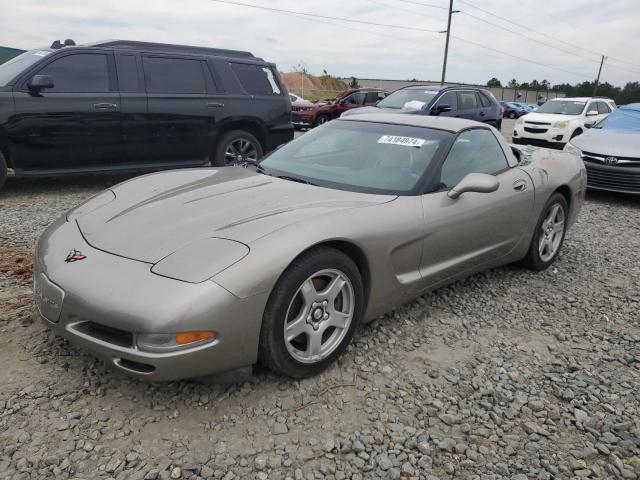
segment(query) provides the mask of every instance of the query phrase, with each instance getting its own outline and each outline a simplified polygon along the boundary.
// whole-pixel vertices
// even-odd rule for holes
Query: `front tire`
[[[363,284],[358,268],[351,258],[336,249],[321,247],[300,256],[285,270],[272,292],[265,309],[260,337],[259,358],[261,363],[280,374],[295,378],[302,378],[314,375],[325,369],[339,357],[351,341],[355,329],[361,318],[363,307]]]
[[[262,146],[255,136],[248,132],[240,130],[233,130],[223,134],[219,139],[214,150],[213,158],[211,160],[211,164],[216,167],[238,165],[250,163],[257,163],[263,155]]]
[[[527,254],[522,263],[526,267],[533,270],[540,271],[547,269],[556,260],[563,243],[566,231],[568,215],[568,207],[565,197],[559,193],[554,193],[547,202],[536,225],[534,234]]]
[[[316,127],[322,125],[326,123],[330,120],[329,116],[322,114],[317,117],[314,123],[314,127],[315,125]]]
[[[511,119],[515,119],[517,115],[516,114],[515,112],[511,112],[508,114],[508,118]]]
[[[8,173],[8,169],[6,160],[3,155],[1,151],[0,154],[0,190],[2,189],[6,181]]]

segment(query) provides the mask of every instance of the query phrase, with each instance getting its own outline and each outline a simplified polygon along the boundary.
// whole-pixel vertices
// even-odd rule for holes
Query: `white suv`
[[[515,125],[513,135],[513,143],[520,144],[527,144],[561,148],[571,139],[607,116],[616,106],[613,100],[605,98],[577,97],[579,98],[561,98],[550,100],[545,103],[534,112],[529,113],[519,118]]]

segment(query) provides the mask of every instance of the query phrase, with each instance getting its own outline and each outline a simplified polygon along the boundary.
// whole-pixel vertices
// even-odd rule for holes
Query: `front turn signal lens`
[[[200,341],[208,340],[212,340],[216,337],[216,333],[213,331],[196,331],[194,332],[181,332],[176,334],[175,337],[176,344],[180,345],[184,345]]]

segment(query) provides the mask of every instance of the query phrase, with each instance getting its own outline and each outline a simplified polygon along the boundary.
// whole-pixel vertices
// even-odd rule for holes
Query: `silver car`
[[[166,380],[205,375],[260,363],[284,375],[304,378],[330,365],[346,349],[358,324],[370,320],[426,292],[482,270],[513,262],[541,271],[557,259],[566,231],[582,207],[586,182],[584,166],[577,156],[543,149],[512,150],[493,127],[463,119],[390,114],[357,115],[331,122],[276,150],[255,168],[232,167],[179,170],[141,176],[112,187],[67,213],[47,229],[38,241],[35,264],[35,298],[44,322],[56,332],[122,370],[147,380]]]

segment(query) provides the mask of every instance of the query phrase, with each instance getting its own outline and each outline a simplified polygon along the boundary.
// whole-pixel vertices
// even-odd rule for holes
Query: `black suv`
[[[247,52],[186,46],[116,40],[78,46],[71,40],[53,42],[51,47],[29,51],[0,66],[0,188],[6,177],[7,168],[13,168],[17,176],[126,170],[142,170],[207,165],[222,166],[254,160],[293,138],[290,100],[275,66]]]
[[[346,111],[343,116],[380,111],[396,111],[400,113],[447,116],[464,118],[489,124],[500,130],[502,122],[502,114],[500,105],[490,91],[478,87],[458,86],[445,87],[431,86],[409,86],[396,90],[378,102],[375,107],[367,107]]]

